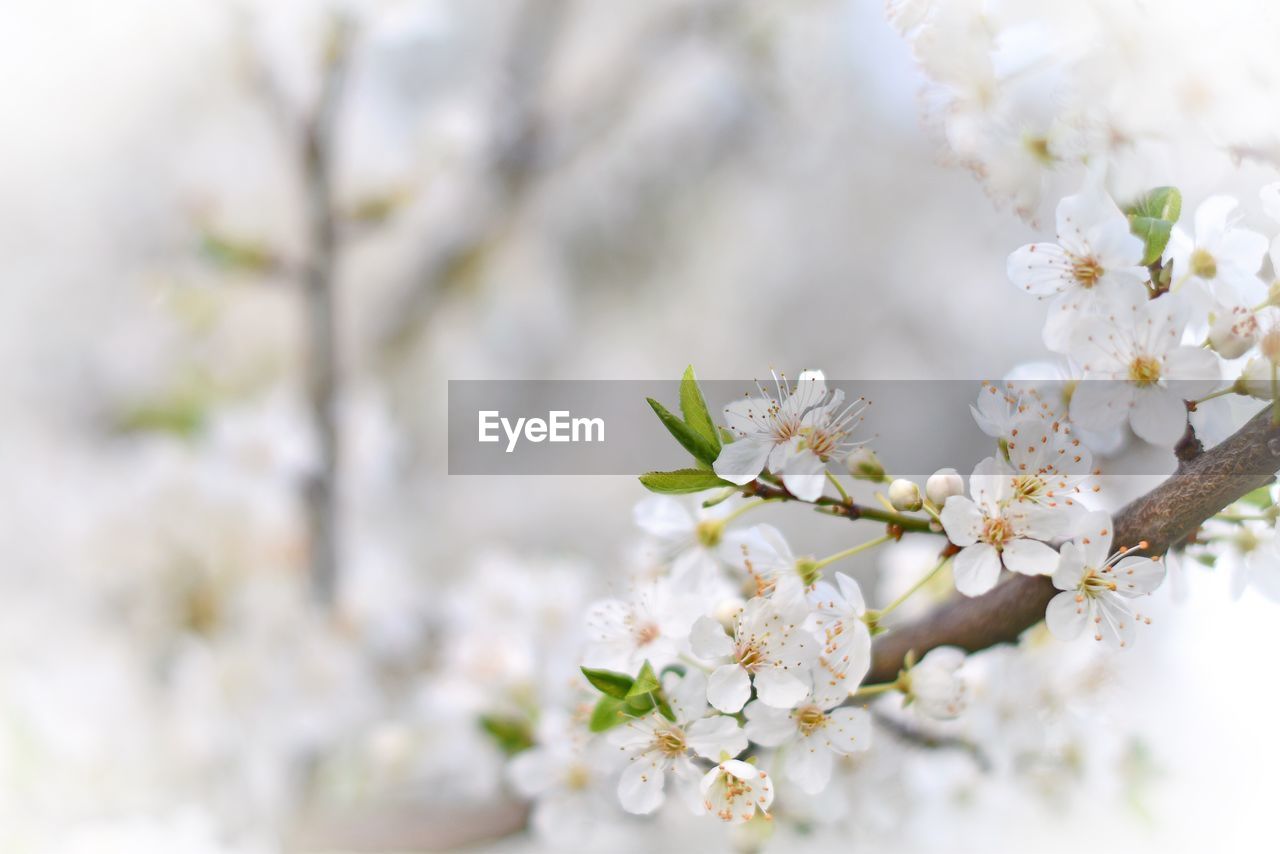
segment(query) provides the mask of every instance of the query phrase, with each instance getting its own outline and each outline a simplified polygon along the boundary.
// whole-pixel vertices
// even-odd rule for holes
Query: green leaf
[[[1160,258],[1168,243],[1173,225],[1180,217],[1181,207],[1181,194],[1175,187],[1159,187],[1150,191],[1125,209],[1130,221],[1130,231],[1144,241],[1143,265],[1153,264]]]
[[[480,717],[480,725],[493,739],[506,756],[511,756],[532,747],[534,743],[532,727],[527,718],[485,715]]]
[[[582,667],[581,671],[594,688],[607,696],[621,700],[627,698],[634,681],[630,675],[607,670]]]
[[[691,365],[687,368],[681,380],[680,391],[680,406],[682,415],[687,425],[706,440],[718,455],[721,448],[719,433],[713,421]]]
[[[719,487],[733,486],[712,472],[701,469],[682,469],[668,472],[649,472],[640,476],[641,483],[650,491],[666,494],[689,494]]]
[[[1154,188],[1127,208],[1125,212],[1133,216],[1146,217],[1175,223],[1180,217],[1181,205],[1181,196],[1178,188],[1167,186]]]
[[[644,696],[661,689],[661,685],[649,661],[646,659],[625,698],[630,699],[634,697]]]
[[[646,399],[664,425],[683,447],[693,455],[695,459],[706,466],[710,466],[719,454],[719,449],[703,436],[683,421],[679,419],[653,398]]]
[[[624,713],[632,717],[641,717],[652,711],[655,707],[656,703],[654,695],[648,694],[644,694],[639,696],[629,698],[623,702],[624,709]]]
[[[1145,266],[1155,263],[1161,256],[1169,241],[1174,222],[1161,219],[1138,216],[1130,217],[1130,231],[1144,241],[1144,252],[1141,264]]]
[[[622,712],[623,702],[610,696],[603,696],[597,703],[592,712],[589,722],[589,730],[596,733],[603,732],[623,722],[625,718]]]

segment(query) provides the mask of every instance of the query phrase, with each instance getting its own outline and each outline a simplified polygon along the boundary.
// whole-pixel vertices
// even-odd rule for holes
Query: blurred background
[[[1018,244],[1051,236],[1053,196],[1018,213],[945,155],[944,132],[922,115],[923,76],[877,0],[411,1],[60,0],[6,3],[0,17],[0,365],[0,850],[7,852],[413,851],[478,844],[523,851],[543,847],[503,782],[501,752],[476,719],[571,671],[586,603],[621,586],[640,546],[630,508],[644,494],[632,477],[447,477],[445,418],[448,379],[675,379],[689,362],[706,378],[731,378],[813,366],[850,379],[1001,377],[1014,363],[1039,356],[1042,307],[1007,285],[1004,258]],[[1276,689],[1267,662],[1280,637],[1272,606],[1251,594],[1231,604],[1221,574],[1201,574],[1180,608],[1158,594],[1155,625],[1090,693],[1054,695],[1093,714],[1036,792],[956,756],[917,751],[890,761],[860,796],[869,849],[1017,850],[1148,845],[1242,849],[1269,823]],[[1234,188],[1261,224],[1255,189],[1275,170],[1221,159],[1178,173],[1188,200]],[[803,553],[847,547],[847,533],[782,507],[773,516]],[[681,826],[632,822],[610,849],[698,839]],[[1107,743],[1096,765],[1075,761],[1077,741]],[[990,691],[1031,684],[990,665]],[[995,716],[989,734],[1013,744],[1013,723]],[[948,425],[927,424],[921,438],[946,443]],[[1052,673],[1093,671],[1075,655]],[[1023,722],[1017,738],[1043,739],[1047,729]],[[699,825],[711,849],[729,843]]]

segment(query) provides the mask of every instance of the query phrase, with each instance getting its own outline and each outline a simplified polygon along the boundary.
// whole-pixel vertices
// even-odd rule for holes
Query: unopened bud
[[[1273,399],[1276,384],[1272,380],[1273,372],[1277,368],[1266,358],[1254,358],[1249,360],[1240,376],[1233,385],[1233,389],[1236,393],[1248,395],[1260,399]]]
[[[923,503],[919,487],[912,481],[904,479],[897,479],[892,482],[888,491],[889,501],[898,511],[916,511],[921,509]]]
[[[846,458],[846,467],[850,474],[856,478],[865,479],[875,482],[883,482],[887,480],[885,469],[876,455],[871,449],[864,446],[856,449]]]
[[[1253,312],[1242,306],[1233,306],[1216,312],[1209,333],[1209,342],[1211,347],[1224,358],[1235,359],[1243,355],[1253,346],[1260,332],[1259,323]]]
[[[962,477],[952,467],[938,470],[926,480],[926,495],[929,501],[938,508],[942,508],[949,497],[963,494],[964,489]]]

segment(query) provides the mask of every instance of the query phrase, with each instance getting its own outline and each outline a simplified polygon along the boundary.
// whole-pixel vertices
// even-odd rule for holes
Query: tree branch
[[[309,534],[311,578],[317,597],[323,602],[332,601],[337,581],[337,473],[338,463],[337,406],[338,368],[335,298],[335,280],[338,250],[332,184],[334,141],[339,101],[345,75],[351,25],[345,20],[335,21],[324,59],[324,74],[318,102],[303,128],[302,161],[310,246],[304,276],[305,325],[308,349],[306,357],[306,380],[308,401],[317,436],[319,457],[317,469],[305,486],[305,503]]]
[[[1280,467],[1280,428],[1272,424],[1269,405],[1229,438],[1208,451],[1182,461],[1177,472],[1147,494],[1130,503],[1115,516],[1115,546],[1134,546],[1145,539],[1147,555],[1159,555],[1195,531],[1204,521],[1249,492],[1270,482]],[[1042,621],[1048,602],[1057,592],[1049,578],[1014,575],[980,598],[957,597],[924,617],[881,636],[874,645],[872,668],[865,681],[875,683],[895,680],[908,650],[920,656],[937,646],[952,645],[974,652],[998,644],[1015,642],[1024,630]]]

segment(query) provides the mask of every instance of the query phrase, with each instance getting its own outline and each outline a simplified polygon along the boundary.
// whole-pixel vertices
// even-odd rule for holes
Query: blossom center
[[[1037,475],[1019,475],[1014,478],[1013,485],[1016,499],[1028,499],[1037,497],[1047,491],[1047,483],[1045,479]]]
[[[1159,360],[1149,356],[1136,356],[1129,366],[1129,379],[1140,387],[1149,387],[1155,385],[1161,378],[1161,365]]]
[[[637,646],[645,646],[656,640],[660,635],[660,629],[657,624],[650,622],[638,626],[634,632],[635,641]]]
[[[1189,267],[1191,272],[1198,277],[1206,279],[1215,278],[1217,271],[1216,259],[1206,250],[1200,247],[1192,253],[1189,260]]]
[[[1114,592],[1117,588],[1117,584],[1113,579],[1105,577],[1092,567],[1088,567],[1080,580],[1080,590],[1092,596],[1104,591]]]
[[[703,547],[712,548],[719,544],[723,533],[724,526],[722,522],[711,520],[704,520],[697,523],[695,530],[695,536],[697,540]]]
[[[669,757],[676,757],[684,754],[686,750],[686,739],[682,730],[677,727],[672,727],[655,732],[654,745],[661,753]]]
[[[1082,288],[1088,289],[1092,288],[1104,274],[1105,270],[1097,260],[1091,257],[1076,259],[1072,266],[1072,275]]]
[[[800,733],[804,736],[808,736],[825,725],[827,721],[827,717],[824,711],[816,705],[809,705],[797,709],[794,715]]]
[[[1010,523],[1003,516],[996,516],[985,519],[983,523],[982,540],[990,545],[1000,548],[1011,538],[1013,533]]]
[[[591,775],[585,766],[578,764],[573,764],[566,770],[564,782],[566,788],[572,791],[581,791],[586,789],[590,786],[591,780]]]
[[[821,459],[826,460],[831,454],[837,450],[845,434],[838,431],[829,431],[813,428],[807,428],[802,431],[805,437],[805,446]]]
[[[748,642],[738,644],[735,653],[735,657],[739,664],[750,673],[755,673],[765,662],[764,652],[757,643]]]

